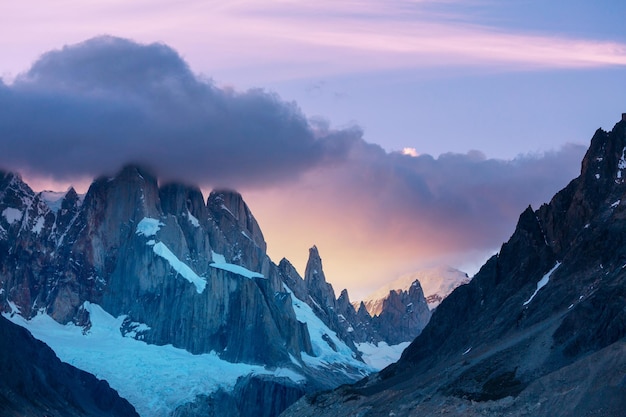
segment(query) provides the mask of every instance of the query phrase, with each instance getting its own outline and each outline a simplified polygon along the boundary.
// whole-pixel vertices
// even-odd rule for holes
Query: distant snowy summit
[[[428,306],[431,311],[437,307],[441,302],[445,298],[456,288],[461,285],[469,283],[470,279],[467,274],[455,268],[447,266],[436,266],[438,267],[427,268],[403,275],[397,279],[383,286],[363,299],[363,302],[368,312],[372,315],[380,314],[384,300],[388,298],[391,291],[400,292],[409,292],[416,282],[420,285]]]

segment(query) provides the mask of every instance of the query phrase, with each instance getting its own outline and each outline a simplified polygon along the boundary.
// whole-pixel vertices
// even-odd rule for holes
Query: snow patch
[[[621,200],[619,200],[615,201],[614,203],[612,203],[610,207],[613,208],[617,207],[620,204]]]
[[[209,264],[209,266],[215,268],[231,272],[236,274],[250,279],[255,278],[265,278],[263,274],[251,271],[243,266],[229,263],[216,262]]]
[[[377,371],[381,370],[389,365],[398,361],[402,353],[410,344],[410,342],[405,342],[395,345],[389,345],[385,342],[380,342],[376,344],[367,342],[363,343],[357,343],[355,344],[357,348],[362,354],[363,359],[366,363]]]
[[[557,262],[555,266],[549,271],[545,274],[537,284],[537,288],[536,289],[529,299],[523,303],[523,307],[527,305],[531,302],[538,292],[540,290],[547,285],[552,274],[561,264],[560,262]]]
[[[599,174],[595,174],[595,178],[598,179],[600,179],[600,175]]]
[[[199,221],[196,217],[191,214],[189,210],[187,210],[186,214],[189,221],[194,227],[199,228],[200,226]]]
[[[20,314],[21,312],[20,307],[15,304],[14,302],[10,301],[8,301],[9,307],[11,308],[11,312],[9,314],[12,316],[16,314]]]
[[[42,231],[45,221],[44,217],[41,217],[41,216],[37,218],[37,220],[31,230],[33,233],[40,234],[41,230]]]
[[[302,375],[290,369],[286,368],[278,368],[273,372],[273,376],[278,377],[288,378],[293,381],[297,383],[302,383],[306,382],[306,378]],[[264,372],[265,375],[268,372]]]
[[[302,359],[307,365],[315,367],[322,368],[334,363],[348,364],[358,369],[364,376],[373,371],[370,367],[354,358],[354,352],[342,341],[337,337],[336,333],[329,329],[315,314],[309,305],[297,298],[288,286],[283,284],[284,290],[291,295],[292,304],[296,317],[298,321],[307,325],[313,351],[314,357],[302,352]],[[327,340],[333,343],[336,349],[333,349]]]
[[[67,191],[63,192],[58,192],[45,190],[40,193],[41,198],[44,202],[50,209],[52,212],[56,213],[60,210],[64,199],[67,194]]]
[[[227,263],[224,255],[212,251],[212,257],[213,263],[222,264]]]
[[[183,262],[179,260],[177,256],[164,244],[161,241],[153,245],[153,250],[155,254],[166,260],[177,273],[191,283],[195,285],[196,289],[199,294],[203,292],[206,287],[206,280],[198,275],[187,265]]]
[[[155,236],[156,234],[164,224],[157,219],[145,217],[137,224],[136,231],[136,235],[143,235],[147,237]]]
[[[617,180],[621,180],[622,178],[622,170],[626,168],[626,147],[625,147],[622,152],[621,158],[618,162]]]
[[[86,302],[83,306],[89,313],[92,326],[88,332],[72,323],[65,325],[59,324],[46,314],[40,314],[28,321],[18,315],[5,317],[30,331],[34,337],[49,345],[61,360],[104,379],[136,408],[137,412],[144,417],[167,417],[179,406],[194,401],[197,395],[213,393],[219,389],[232,390],[238,378],[249,374],[266,375],[277,375],[289,378],[298,383],[304,381],[304,377],[294,371],[281,368],[268,370],[261,366],[227,362],[219,358],[216,353],[194,355],[185,350],[176,348],[171,345],[156,346],[121,335],[120,327],[127,316],[113,317],[98,305]]]
[[[472,347],[469,347],[467,350],[462,353],[462,356],[464,356],[468,354],[472,349]]]
[[[13,208],[9,207],[4,209],[2,213],[2,214],[10,225],[21,220],[23,215],[23,214],[20,210]]]
[[[227,212],[234,218],[236,218],[236,216],[232,213],[230,209],[223,204],[221,204],[221,209],[225,210]]]

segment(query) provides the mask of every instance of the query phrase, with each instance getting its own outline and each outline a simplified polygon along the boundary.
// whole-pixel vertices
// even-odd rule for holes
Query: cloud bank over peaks
[[[210,81],[194,75],[176,51],[163,44],[141,45],[129,40],[107,36],[103,36],[46,53],[11,85],[0,84],[0,105],[3,111],[0,115],[0,166],[62,180],[111,172],[128,162],[141,163],[151,167],[164,177],[220,186],[267,185],[297,177],[312,167],[341,160],[347,152],[346,143],[360,138],[361,132],[357,130],[321,132],[309,123],[296,104],[283,101],[276,95],[259,89],[242,92],[215,87]]]
[[[261,89],[240,92],[215,86],[211,81],[197,76],[174,50],[163,44],[142,45],[129,40],[105,36],[46,53],[10,85],[0,83],[0,168],[18,171],[28,177],[70,182],[117,171],[124,164],[137,163],[147,166],[163,180],[180,180],[204,187],[233,187],[243,192],[263,228],[272,258],[286,257],[303,266],[310,244],[318,244],[328,256],[324,262],[329,276],[346,286],[377,287],[379,283],[438,259],[457,266],[468,254],[499,247],[512,231],[520,212],[529,204],[540,205],[577,175],[586,145],[565,145],[559,150],[533,155],[522,155],[510,161],[490,159],[478,151],[444,154],[435,158],[411,147],[391,154],[378,145],[364,141],[361,128],[332,129],[324,121],[309,119],[293,104]]]
[[[387,153],[380,147],[360,141],[353,143],[348,157],[343,163],[305,173],[297,184],[261,192],[246,192],[246,198],[263,226],[271,256],[285,256],[298,267],[304,267],[307,244],[315,243],[327,254],[323,261],[327,276],[339,281],[357,297],[376,289],[381,283],[426,266],[445,264],[461,267],[494,254],[513,231],[519,215],[529,204],[537,208],[578,174],[586,146],[569,144],[558,150],[539,154],[521,155],[511,161],[491,159],[477,151],[460,154],[448,153],[435,158],[429,155],[414,156],[398,153]],[[276,219],[274,213],[282,207],[290,208]],[[290,230],[289,237],[280,230]]]

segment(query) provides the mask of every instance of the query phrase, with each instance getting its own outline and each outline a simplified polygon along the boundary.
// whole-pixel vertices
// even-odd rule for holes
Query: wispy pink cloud
[[[3,5],[0,10],[5,18],[0,31],[0,45],[16,62],[0,69],[0,73],[22,70],[42,52],[65,43],[73,43],[95,35],[107,33],[144,42],[162,41],[175,47],[198,70],[212,74],[236,68],[272,68],[266,72],[280,78],[369,71],[440,66],[482,66],[504,70],[599,67],[626,65],[626,44],[601,40],[568,37],[561,35],[507,31],[499,28],[477,25],[472,16],[455,10],[457,0],[424,0],[402,1],[364,0],[306,2],[289,0],[210,2],[195,0],[178,1],[164,0],[111,1],[97,0],[88,2],[31,0]],[[444,12],[432,5],[448,4]]]

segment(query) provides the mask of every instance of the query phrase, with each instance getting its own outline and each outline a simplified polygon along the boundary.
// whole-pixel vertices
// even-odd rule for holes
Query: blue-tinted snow
[[[73,324],[61,325],[45,314],[40,314],[28,321],[17,314],[3,314],[10,320],[27,329],[38,339],[50,346],[61,360],[104,379],[136,408],[142,417],[167,417],[180,405],[193,401],[197,395],[213,393],[220,388],[231,390],[239,377],[252,374],[278,375],[292,379],[296,383],[304,382],[304,377],[295,371],[281,368],[269,371],[262,366],[232,363],[222,360],[214,353],[195,355],[170,345],[160,346],[147,344],[129,337],[123,337],[120,328],[126,316],[113,317],[97,305],[86,302],[83,307],[89,312],[92,325],[88,332],[83,333],[84,329]]]
[[[14,208],[8,207],[3,210],[2,214],[5,218],[8,223],[12,224],[21,220],[23,215],[23,213],[19,210]]]
[[[372,368],[354,358],[354,352],[343,342],[337,337],[336,333],[329,329],[315,314],[309,305],[297,298],[289,288],[283,284],[284,289],[291,295],[292,304],[297,320],[307,325],[313,352],[315,356],[310,356],[302,351],[302,359],[307,365],[317,367],[326,367],[332,364],[348,364],[353,367],[360,370],[364,376],[372,372]],[[336,351],[324,340],[324,336],[330,339],[337,349]]]
[[[197,293],[202,293],[206,286],[206,280],[198,275],[186,264],[176,257],[166,245],[161,242],[153,244],[153,252],[157,255],[168,261],[171,267],[181,276],[196,286]]]
[[[148,237],[155,236],[156,234],[164,224],[157,219],[145,217],[137,225],[136,230],[136,234],[141,235]]]

